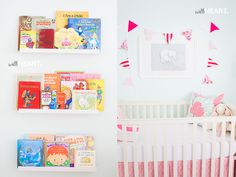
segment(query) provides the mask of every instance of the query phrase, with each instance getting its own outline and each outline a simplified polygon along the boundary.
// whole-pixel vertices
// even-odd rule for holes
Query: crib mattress
[[[192,134],[193,126],[189,124],[184,125],[175,125],[177,124],[169,125],[163,125],[163,124],[159,127],[149,127],[141,126],[136,134],[132,133],[127,133],[127,141],[128,139],[127,148],[127,154],[128,162],[134,162],[134,143],[137,149],[137,160],[142,163],[144,160],[150,161],[154,161],[153,156],[153,152],[152,148],[154,144],[156,145],[157,159],[159,161],[164,161],[164,151],[169,162],[175,159],[178,160],[183,160],[185,155],[187,160],[193,160],[193,154],[195,154],[195,159],[202,159],[203,155],[205,159],[210,159],[214,153],[215,158],[221,158],[221,148],[225,149],[224,150],[224,156],[227,157],[230,155],[230,147],[229,136],[226,136],[224,143],[221,143],[219,138],[213,138],[211,131],[208,132],[203,135],[203,129],[197,126],[196,133],[195,153],[193,153],[192,143]],[[122,143],[118,143],[118,161],[123,163],[124,151],[123,153]],[[234,154],[236,151],[236,142],[232,143]],[[118,133],[118,139],[122,139],[122,135]],[[214,151],[212,152],[212,143],[214,140]],[[184,143],[186,148],[184,152],[183,148]],[[204,138],[204,148],[203,145],[203,136]],[[136,136],[136,138],[133,137]]]

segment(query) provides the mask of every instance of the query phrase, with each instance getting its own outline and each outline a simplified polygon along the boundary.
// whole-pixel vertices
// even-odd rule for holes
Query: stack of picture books
[[[69,110],[92,111],[97,111],[101,112],[104,111],[104,81],[99,74],[95,74],[79,72],[54,72],[56,73],[34,74],[19,74],[17,78],[18,82],[18,103],[17,108],[20,109],[64,109]]]
[[[56,11],[56,19],[49,18],[42,16],[19,16],[19,36],[18,49],[32,48],[36,48],[53,49],[53,48],[60,49],[101,49],[101,20],[96,18],[89,18],[89,12],[73,11]]]
[[[29,134],[24,136],[24,139],[19,139],[17,142],[17,166],[20,167],[72,167],[76,168],[83,167],[95,167],[95,157],[94,140],[94,136],[74,135],[54,135],[48,134],[50,135],[40,134]]]

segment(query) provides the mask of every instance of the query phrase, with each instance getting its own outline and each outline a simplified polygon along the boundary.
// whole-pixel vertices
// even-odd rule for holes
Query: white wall
[[[37,0],[39,1],[23,0],[19,1],[15,0],[9,0],[7,1],[1,1],[0,12],[1,27],[0,30],[1,37],[0,48],[0,57],[1,61],[0,66],[0,86],[0,117],[1,121],[0,126],[0,155],[1,159],[0,164],[0,176],[9,177],[54,177],[52,176],[62,177],[66,176],[71,177],[85,176],[92,177],[110,177],[115,176],[116,148],[116,134],[115,130],[116,112],[116,42],[116,0],[78,0],[74,1],[62,0]],[[101,73],[105,81],[106,92],[105,99],[105,112],[97,115],[22,115],[16,112],[16,95],[17,89],[16,78],[16,74],[20,72],[36,73],[47,72],[53,72],[56,70],[77,70]],[[17,42],[18,16],[23,15],[41,15],[53,17],[56,10],[88,10],[91,17],[102,18],[102,50],[101,55],[94,56],[53,54],[22,54],[17,51]],[[71,173],[66,174],[60,173],[50,173],[18,172],[16,166],[16,139],[26,133],[92,133],[96,138],[97,162],[97,172],[89,174]],[[35,62],[36,66],[30,67],[8,67],[8,63],[16,60],[23,62]]]
[[[215,84],[212,86],[203,87],[201,93],[214,95],[224,92],[225,94],[225,99],[230,102],[236,102],[236,96],[235,92],[236,84],[236,73],[235,69],[236,59],[235,43],[236,35],[235,36],[236,2],[233,0],[224,1],[214,0],[200,0],[196,1],[183,0],[173,1],[167,0],[163,1],[159,0],[151,0],[147,1],[141,0],[119,0],[118,6],[119,12],[118,21],[118,25],[125,27],[129,19],[143,27],[161,32],[172,32],[176,33],[186,29],[193,29],[193,34],[197,41],[199,47],[196,49],[197,55],[194,76],[190,79],[140,79],[138,71],[138,47],[137,38],[142,31],[140,27],[128,34],[129,50],[129,56],[132,67],[131,72],[120,68],[118,72],[119,78],[118,96],[120,100],[156,100],[160,101],[167,100],[179,100],[188,97],[192,91],[200,92],[200,85],[204,76],[204,71],[208,57],[214,57],[219,58],[220,67],[213,70],[210,74]],[[195,10],[199,10],[201,8],[227,8],[230,14],[216,15],[195,15]],[[214,41],[218,48],[218,50],[209,55],[207,49],[208,42],[210,38]],[[209,27],[210,21],[214,22],[222,29],[209,35]],[[122,82],[131,74],[134,83],[133,87],[122,85]],[[125,56],[125,52],[119,52],[118,56],[119,61]],[[124,37],[124,34],[120,31],[118,34],[120,43]]]

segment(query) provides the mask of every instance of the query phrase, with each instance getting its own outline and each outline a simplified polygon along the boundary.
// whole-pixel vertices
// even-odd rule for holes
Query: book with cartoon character
[[[31,48],[36,48],[36,40],[37,42],[36,37],[37,39],[36,35],[37,35],[36,31],[32,30],[30,31],[21,31],[20,34],[20,49]]]
[[[41,83],[39,82],[23,81],[19,81],[18,98],[18,109],[40,109],[40,96],[41,88],[40,90]]]
[[[89,18],[69,18],[68,21],[68,27],[69,29],[72,28],[77,32],[78,36],[82,38],[81,42],[79,44],[78,49],[101,49],[101,19]]]
[[[61,93],[62,91],[65,95],[65,109],[72,109],[72,102],[73,98],[72,93],[73,90],[87,90],[87,82],[85,81],[61,81]]]
[[[97,94],[96,90],[73,90],[72,93],[73,100],[72,101],[72,108],[75,110],[85,110],[94,111],[98,109],[96,109],[97,99]]]
[[[104,80],[100,79],[87,79],[88,85],[88,89],[91,90],[96,90],[97,94],[97,110],[101,112],[105,111],[104,110],[104,96],[105,92],[104,94],[105,90],[104,85]]]
[[[87,18],[89,17],[89,13],[85,11],[56,11],[56,31],[58,31],[63,28],[67,28],[68,24],[68,18]]]
[[[45,162],[45,166],[54,167],[68,167],[70,166],[69,153],[70,155],[69,148],[69,143],[51,142],[53,143],[46,143],[46,153]]]
[[[30,166],[39,167],[43,166],[43,141],[41,140],[26,140],[22,139],[17,141],[17,166],[26,166],[24,167]]]

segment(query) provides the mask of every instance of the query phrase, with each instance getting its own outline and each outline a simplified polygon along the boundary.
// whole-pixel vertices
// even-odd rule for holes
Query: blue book
[[[72,28],[78,33],[79,37],[78,48],[81,49],[101,49],[101,19],[87,18],[69,18],[68,21],[68,28]]]
[[[41,140],[23,140],[23,139],[17,141],[17,166],[22,166],[27,167],[31,166],[32,167],[39,167],[43,166],[43,141]]]

